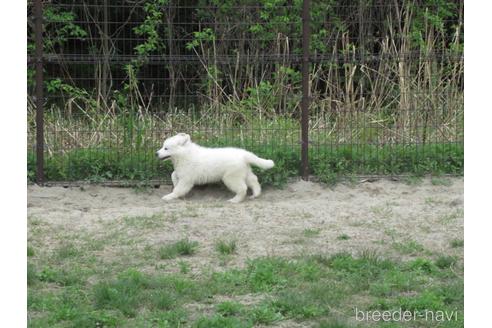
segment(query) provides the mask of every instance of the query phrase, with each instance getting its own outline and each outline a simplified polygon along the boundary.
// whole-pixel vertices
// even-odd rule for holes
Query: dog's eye
[[[168,148],[164,148],[164,150],[168,150]]]

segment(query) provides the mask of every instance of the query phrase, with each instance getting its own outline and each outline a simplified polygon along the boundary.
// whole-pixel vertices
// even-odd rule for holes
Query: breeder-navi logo
[[[386,321],[405,322],[419,320],[442,322],[447,321],[458,321],[458,311],[443,311],[439,310],[435,311],[431,310],[416,310],[412,311],[399,309],[400,310],[386,311],[361,311],[356,306],[355,311],[355,317],[357,321]]]

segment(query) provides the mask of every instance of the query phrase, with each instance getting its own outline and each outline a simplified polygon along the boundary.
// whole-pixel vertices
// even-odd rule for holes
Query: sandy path
[[[247,258],[269,255],[291,256],[307,253],[333,253],[343,251],[355,253],[370,249],[391,257],[412,256],[411,246],[413,242],[423,246],[427,254],[449,254],[461,256],[462,249],[454,249],[449,245],[453,239],[463,239],[463,178],[451,178],[448,185],[433,185],[428,178],[416,185],[386,180],[348,185],[340,184],[331,189],[315,183],[301,181],[290,184],[283,189],[266,189],[260,198],[239,204],[231,204],[225,201],[232,196],[227,190],[216,186],[196,188],[183,200],[166,203],[159,198],[170,191],[169,185],[139,193],[133,189],[92,186],[81,188],[44,187],[28,186],[28,220],[49,227],[41,237],[36,236],[36,243],[47,248],[62,242],[66,236],[92,236],[96,239],[105,237],[110,230],[124,231],[130,239],[135,238],[132,247],[155,247],[187,237],[200,243],[199,251],[193,258],[192,268],[216,267],[221,260],[214,249],[215,242],[221,238],[238,240],[237,255],[231,258],[229,264],[241,266]],[[106,245],[98,254],[110,258],[119,246]],[[33,238],[30,230],[28,238]]]

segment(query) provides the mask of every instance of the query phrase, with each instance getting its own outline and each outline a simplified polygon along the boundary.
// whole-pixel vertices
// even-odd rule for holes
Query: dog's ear
[[[184,137],[182,139],[181,145],[185,145],[191,141],[191,139],[189,135],[185,133],[178,133],[178,136]]]

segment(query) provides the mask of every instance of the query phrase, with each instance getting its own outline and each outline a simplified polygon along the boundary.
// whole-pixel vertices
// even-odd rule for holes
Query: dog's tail
[[[254,165],[262,169],[269,169],[274,167],[274,162],[271,160],[269,160],[263,159],[253,154],[248,152],[246,155],[246,161],[250,164]]]

